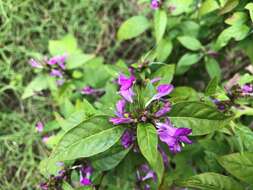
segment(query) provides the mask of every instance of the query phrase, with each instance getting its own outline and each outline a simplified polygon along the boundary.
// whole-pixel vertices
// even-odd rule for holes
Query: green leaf
[[[78,158],[94,156],[95,155],[105,151],[115,144],[121,136],[123,132],[123,127],[116,127],[111,124],[108,120],[109,118],[105,116],[96,116],[92,118],[83,122],[79,125],[70,129],[71,130],[67,131],[60,141],[56,148],[52,153],[51,158],[60,161],[77,159]]]
[[[199,100],[199,98],[198,94],[193,88],[184,86],[180,86],[182,87],[176,87],[172,92],[170,95],[171,96],[171,100],[176,103],[179,102],[191,101],[195,101]]]
[[[73,53],[67,57],[67,61],[66,68],[69,69],[74,69],[80,67],[88,61],[92,59],[93,57],[94,59],[94,55],[92,54],[85,54],[80,51],[76,51],[78,52]]]
[[[47,76],[45,75],[38,75],[36,78],[31,81],[25,89],[23,94],[22,95],[22,99],[25,99],[29,97],[34,95],[36,92],[40,92],[40,91],[45,89],[48,88],[48,83]]]
[[[253,80],[253,75],[251,75],[247,73],[243,75],[242,75],[238,82],[239,85],[241,86],[247,83],[251,83]]]
[[[143,155],[147,160],[150,164],[152,166],[154,166],[157,160],[157,154],[158,154],[157,150],[158,144],[158,140],[157,133],[155,127],[151,124],[138,124],[137,129],[137,139],[140,150]]]
[[[248,127],[241,125],[239,125],[236,129],[236,136],[241,139],[240,140],[244,146],[247,151],[253,152],[253,131]]]
[[[158,84],[162,84],[171,83],[171,82],[173,79],[173,78],[175,71],[175,65],[171,64],[166,64],[168,65],[165,65],[159,68],[152,76],[152,78],[160,77],[161,79]]]
[[[150,26],[150,24],[146,17],[142,16],[134,16],[124,22],[120,27],[117,34],[117,38],[121,41],[130,39],[136,37],[146,31]]]
[[[242,185],[241,185],[233,179],[229,177],[215,173],[213,173],[209,172],[211,173],[205,173],[193,176],[187,179],[179,181],[176,184],[180,186],[186,187],[199,189],[202,190],[242,190],[244,189]]]
[[[71,114],[70,115],[70,116],[65,119],[61,117],[58,113],[55,113],[55,116],[58,123],[62,128],[65,132],[66,131],[74,127],[75,127],[87,119],[87,117],[84,111],[82,110],[78,111],[76,111]]]
[[[190,36],[181,36],[177,38],[182,45],[188,49],[194,51],[200,50],[202,47],[201,43],[195,38]]]
[[[181,102],[173,105],[171,110],[168,116],[169,116],[175,126],[180,128],[181,127],[191,128],[192,130],[192,135],[194,136],[199,135],[203,135],[211,133],[222,128],[225,124],[229,123],[228,122],[229,117],[225,116],[223,113],[219,112],[216,108],[203,103],[197,102]]]
[[[253,23],[253,3],[248,3],[245,8],[245,9],[249,10],[250,16],[250,17]]]
[[[219,81],[217,78],[218,77],[213,77],[215,78],[212,78],[205,90],[205,95],[207,96],[211,96],[215,94],[217,90]]]
[[[247,20],[247,14],[243,12],[236,12],[234,13],[233,14],[233,15],[229,17],[229,18],[225,20],[225,23],[231,25],[239,25],[244,24]]]
[[[215,49],[218,50],[219,50],[223,47],[227,45],[229,41],[233,38],[237,41],[243,40],[248,34],[248,33],[250,30],[248,26],[243,24],[241,25],[234,25],[229,27],[221,32],[215,44]]]
[[[174,10],[170,13],[175,16],[178,15],[182,14],[183,13],[187,13],[193,10],[192,6],[194,2],[194,0],[170,0],[168,3],[167,7],[175,7],[175,10]]]
[[[228,172],[242,181],[243,181],[252,185],[253,185],[253,153],[247,152],[243,152],[245,153],[236,153],[220,157],[219,159],[218,157],[218,161]]]
[[[239,3],[239,0],[227,0],[226,4],[221,8],[219,14],[221,14],[222,15],[227,13],[234,9]]]
[[[59,40],[50,40],[49,43],[49,50],[50,54],[54,56],[57,55],[62,55],[66,53],[69,55],[76,51],[77,49],[77,41],[73,35],[69,34],[70,35],[67,35],[61,39]]]
[[[163,37],[164,34],[166,30],[167,20],[167,15],[165,11],[163,10],[157,10],[159,11],[155,11],[154,20],[154,27],[156,40],[157,44],[158,44]]]
[[[64,181],[63,180],[62,189],[65,190],[74,190],[74,188],[72,188],[72,186],[68,183]]]
[[[121,145],[115,145],[106,151],[93,157],[91,157],[92,165],[96,170],[103,171],[110,170],[116,167],[125,157],[129,151],[131,149],[126,149]]]
[[[172,44],[171,40],[167,39],[161,39],[161,40],[158,45],[156,49],[156,54],[157,60],[163,62],[168,58],[171,53],[173,48],[173,44]]]
[[[190,69],[191,65],[196,64],[201,58],[200,54],[195,54],[187,53],[183,55],[180,59],[177,65],[176,72],[176,74],[180,75],[183,74]]]
[[[199,15],[202,16],[209,13],[214,11],[218,9],[219,9],[219,5],[218,5],[217,1],[211,0],[205,0],[201,5],[200,9],[199,10]]]
[[[205,62],[205,67],[211,79],[216,77],[218,80],[218,82],[221,78],[221,69],[217,61],[213,58],[207,58]]]

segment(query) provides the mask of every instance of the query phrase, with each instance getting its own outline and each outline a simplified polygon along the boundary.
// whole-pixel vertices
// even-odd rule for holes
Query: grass
[[[115,39],[117,29],[121,22],[129,17],[138,13],[141,9],[134,0],[103,0],[99,1],[89,0],[16,0],[0,0],[0,105],[0,185],[1,189],[11,190],[22,189],[26,190],[35,189],[41,178],[38,169],[38,164],[42,157],[48,155],[48,151],[41,141],[41,137],[34,131],[34,123],[40,119],[46,120],[50,117],[52,109],[50,103],[50,99],[41,97],[36,97],[24,101],[20,99],[22,93],[26,84],[30,81],[33,76],[32,70],[27,63],[27,60],[38,52],[43,54],[47,54],[47,48],[49,39],[57,39],[69,33],[73,33],[78,39],[80,48],[86,52],[104,56],[107,63],[112,63],[120,57],[125,58],[130,62],[139,56],[137,46],[140,47],[139,52],[145,48],[145,44],[151,41],[146,37],[141,46],[139,40],[133,40],[130,45],[126,43],[120,45]]]

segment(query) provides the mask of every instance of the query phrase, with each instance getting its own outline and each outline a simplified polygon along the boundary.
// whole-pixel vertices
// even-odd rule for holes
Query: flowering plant
[[[253,111],[252,107],[253,85],[252,68],[248,68],[248,73],[242,72],[231,78],[231,72],[228,78],[222,76],[220,67],[217,60],[224,58],[219,57],[223,52],[222,48],[230,49],[229,41],[233,38],[239,41],[245,38],[250,38],[248,25],[251,20],[242,18],[247,12],[243,9],[242,13],[237,12],[238,1],[220,1],[216,3],[207,0],[198,4],[193,0],[180,0],[162,1],[154,0],[148,2],[154,13],[154,34],[157,47],[142,56],[136,63],[126,64],[122,60],[113,65],[104,64],[101,58],[84,54],[77,48],[76,40],[70,36],[49,43],[49,49],[53,59],[36,59],[30,61],[31,66],[40,69],[37,76],[48,78],[52,82],[47,82],[41,86],[36,83],[28,86],[23,96],[25,98],[37,93],[43,95],[40,91],[49,88],[55,102],[55,108],[54,119],[48,122],[42,120],[37,123],[36,130],[43,136],[43,140],[51,151],[50,156],[41,162],[40,169],[45,178],[40,185],[42,190],[61,189],[65,190],[80,189],[116,189],[161,190],[186,188],[211,190],[215,189],[234,190],[252,189],[253,185],[253,155],[252,151],[253,133],[251,129]],[[118,30],[118,37],[121,41],[135,37],[142,33],[149,28],[150,24],[146,17],[139,16],[128,19]],[[234,10],[233,17],[226,21],[231,26],[210,40],[204,40],[206,36],[200,36],[198,41],[199,31],[215,24],[215,22],[207,23],[208,18],[217,19],[217,15],[212,15],[215,11],[221,14]],[[197,91],[193,88],[197,69],[191,69],[192,65],[203,60],[211,81],[203,80],[201,91]],[[196,8],[203,23],[197,23]],[[246,9],[252,10],[251,4],[245,1]],[[172,46],[179,48],[174,48],[175,54],[171,57]],[[240,35],[230,32],[239,30]],[[187,75],[190,81],[183,82]],[[164,62],[173,63],[178,64],[165,64]],[[198,72],[202,74],[203,68]]]

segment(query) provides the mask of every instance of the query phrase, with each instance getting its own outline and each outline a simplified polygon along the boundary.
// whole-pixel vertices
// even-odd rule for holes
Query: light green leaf
[[[161,79],[158,84],[162,84],[171,83],[172,80],[175,72],[175,65],[173,64],[167,64],[163,66],[158,69],[157,70],[152,76],[152,79],[158,77],[162,78]]]
[[[164,34],[166,29],[167,21],[167,15],[165,11],[163,10],[159,10],[155,12],[154,19],[155,34],[157,45],[163,37]]]
[[[109,118],[105,116],[96,116],[92,118],[83,122],[79,125],[70,129],[70,130],[66,132],[53,152],[51,158],[58,161],[71,160],[84,157],[90,157],[105,151],[115,144],[121,136],[123,132],[123,127],[116,127],[109,123]]]
[[[66,68],[69,69],[74,69],[80,67],[88,61],[92,59],[93,57],[94,59],[94,55],[90,54],[85,54],[80,51],[76,51],[78,52],[73,53],[67,57],[67,61]]]
[[[221,8],[219,14],[221,14],[222,15],[227,13],[231,11],[239,4],[239,0],[227,0],[226,4]]]
[[[168,58],[171,53],[173,48],[173,44],[172,44],[171,40],[167,39],[161,39],[161,40],[158,45],[156,49],[156,54],[157,60],[163,62]]]
[[[22,94],[22,99],[26,99],[27,98],[34,95],[36,92],[40,92],[40,91],[45,89],[48,88],[48,83],[47,76],[45,75],[38,75],[36,78],[31,81],[25,89],[23,95]]]
[[[182,45],[188,49],[194,51],[200,50],[202,47],[201,43],[195,38],[190,36],[181,36],[177,38]]]
[[[85,110],[79,110],[81,111],[76,111],[71,114],[70,115],[70,116],[65,119],[61,117],[58,113],[55,113],[55,117],[58,123],[62,128],[65,132],[66,131],[74,127],[75,127],[84,121],[88,118],[84,111]]]
[[[191,128],[192,130],[192,134],[193,136],[209,134],[224,127],[228,122],[229,121],[229,117],[225,116],[222,112],[219,112],[216,108],[203,103],[197,102],[181,102],[173,105],[171,110],[168,115],[172,121],[172,122],[175,126],[179,128],[182,127]]]
[[[146,31],[150,26],[150,24],[146,17],[142,16],[134,16],[124,22],[120,27],[117,34],[117,38],[121,41],[129,39],[136,37]]]
[[[205,62],[205,67],[211,79],[215,77],[218,79],[218,82],[221,78],[221,69],[217,61],[213,58],[207,58]]]
[[[191,11],[192,9],[193,11],[192,5],[193,7],[194,0],[170,0],[168,3],[167,7],[175,7],[175,10],[174,10],[170,13],[175,16],[178,15],[182,14],[183,13],[187,13]]]
[[[252,185],[253,185],[253,153],[247,152],[243,152],[245,153],[236,153],[220,157],[221,158],[218,158],[219,163],[231,174],[241,180]]]
[[[54,56],[57,55],[62,55],[66,53],[69,55],[76,51],[77,49],[77,41],[73,35],[70,34],[66,36],[59,40],[50,40],[49,43],[49,50],[50,54]]]
[[[200,54],[196,54],[186,53],[188,54],[184,54],[180,59],[177,65],[176,71],[176,75],[177,74],[179,75],[184,73],[190,69],[191,65],[195,64],[201,59],[201,55]]]
[[[215,78],[212,78],[205,90],[205,95],[207,96],[211,96],[215,94],[216,92],[218,87],[218,83],[219,81],[217,77],[213,77]]]
[[[199,10],[199,15],[202,16],[209,13],[214,11],[218,9],[219,9],[219,3],[218,5],[217,1],[213,0],[205,0],[201,5],[200,9]]]
[[[250,16],[250,17],[253,23],[253,3],[248,3],[245,8],[248,10],[249,10]]]
[[[204,173],[190,177],[190,178],[183,180],[177,182],[176,184],[180,186],[194,188],[202,190],[244,190],[243,186],[241,185],[232,178],[222,175],[215,173],[210,173],[212,172],[208,173]]]
[[[236,12],[234,13],[233,14],[233,15],[229,17],[229,18],[225,20],[225,23],[231,25],[239,25],[244,24],[247,20],[247,14],[243,12]]]
[[[116,167],[125,157],[129,151],[131,149],[126,149],[121,145],[114,145],[113,147],[102,153],[90,158],[91,162],[92,160],[92,165],[96,170],[103,171],[110,170]]]
[[[65,190],[74,190],[74,188],[72,188],[72,186],[68,183],[64,181],[63,180],[62,189]]]
[[[229,41],[233,38],[237,41],[243,40],[248,34],[248,33],[250,30],[248,26],[243,24],[241,25],[235,25],[231,26],[228,28],[222,31],[218,37],[218,38],[215,44],[215,49],[218,50],[219,50],[228,44]]]
[[[247,83],[251,83],[253,80],[253,75],[251,75],[247,73],[243,75],[242,75],[238,82],[239,85],[241,86]]]
[[[151,124],[138,124],[137,129],[137,139],[140,150],[143,155],[147,160],[150,164],[152,166],[154,166],[156,164],[157,158],[157,154],[158,140],[157,133],[155,127]]]

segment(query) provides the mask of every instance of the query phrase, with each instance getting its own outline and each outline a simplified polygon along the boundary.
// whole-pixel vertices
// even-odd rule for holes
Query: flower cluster
[[[110,118],[110,122],[111,122],[115,125],[125,124],[129,124],[134,127],[126,130],[123,135],[121,139],[121,144],[126,148],[130,147],[134,142],[135,138],[135,134],[133,129],[137,122],[149,122],[153,123],[157,130],[157,133],[161,141],[168,145],[169,149],[172,153],[176,153],[181,151],[181,144],[183,143],[192,144],[191,140],[187,137],[193,130],[186,128],[175,128],[168,117],[167,118],[167,114],[171,109],[171,104],[165,97],[169,95],[174,89],[173,85],[169,84],[164,84],[158,85],[157,89],[157,93],[149,100],[144,109],[140,112],[134,115],[131,113],[127,111],[127,104],[138,104],[134,98],[135,94],[133,89],[136,82],[136,78],[132,72],[130,78],[120,73],[118,80],[119,89],[119,93],[122,98],[116,104],[116,108],[115,117]],[[153,83],[161,80],[157,78],[158,79],[152,80]],[[154,112],[154,106],[157,109]]]
[[[63,55],[61,55],[55,56],[49,59],[46,59],[42,62],[37,61],[33,59],[31,59],[29,60],[29,64],[34,68],[44,69],[48,71],[50,74],[50,76],[55,77],[57,78],[56,83],[57,81],[57,85],[61,85],[63,84],[65,80],[64,79],[64,71],[66,67],[65,64],[67,57],[67,55],[65,54]]]
[[[160,1],[158,0],[152,0],[150,6],[151,8],[155,10],[159,8],[160,6]]]

